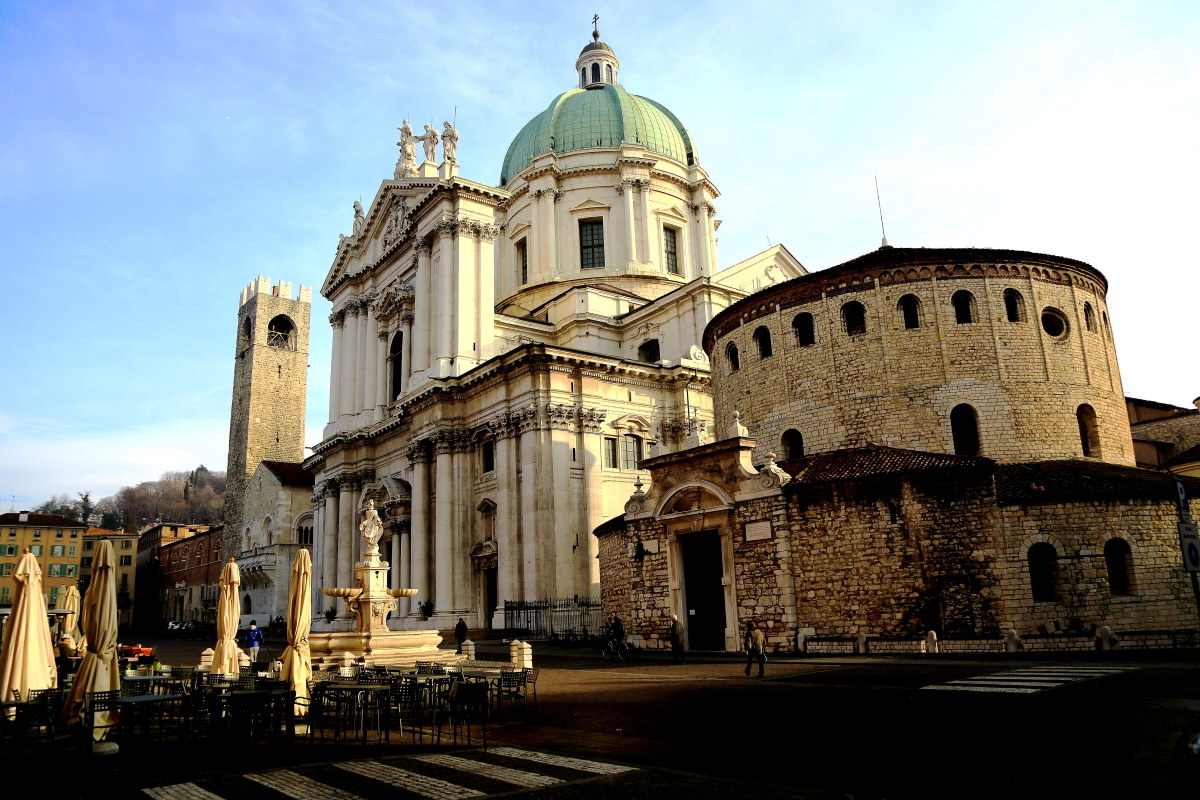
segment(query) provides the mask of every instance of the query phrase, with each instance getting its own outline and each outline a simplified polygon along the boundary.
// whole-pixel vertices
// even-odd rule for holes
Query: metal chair
[[[467,745],[472,746],[472,723],[478,724],[482,734],[483,749],[487,750],[487,724],[489,716],[489,693],[487,684],[458,681],[454,681],[441,699],[436,714],[437,742],[440,746],[443,723],[449,722],[453,744],[457,746],[460,729],[465,727]]]
[[[501,670],[500,675],[495,684],[495,693],[498,715],[503,716],[503,706],[506,701],[510,706],[519,705],[524,709],[526,702],[526,674],[524,670],[518,670],[512,667],[506,667]]]
[[[529,687],[533,689],[535,708],[537,704],[537,682],[540,672],[540,668],[524,668],[526,688],[526,699],[528,696]]]

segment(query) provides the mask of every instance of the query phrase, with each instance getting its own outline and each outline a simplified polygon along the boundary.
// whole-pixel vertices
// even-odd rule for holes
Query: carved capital
[[[430,457],[429,452],[429,448],[426,440],[411,441],[405,450],[405,455],[409,462],[413,464],[422,463],[428,463]]]
[[[460,222],[455,218],[447,215],[445,216],[435,224],[433,230],[439,236],[452,238],[458,235]]]
[[[427,256],[431,253],[432,242],[430,237],[423,237],[415,241],[414,248],[418,256],[423,255]]]
[[[345,312],[343,309],[338,309],[329,314],[329,322],[332,328],[341,328],[344,322]]]
[[[580,409],[579,414],[580,423],[584,431],[591,432],[598,432],[600,429],[607,415],[607,411],[603,409],[592,408]]]

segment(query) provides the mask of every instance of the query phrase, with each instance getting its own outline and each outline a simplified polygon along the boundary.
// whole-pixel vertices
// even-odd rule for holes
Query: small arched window
[[[586,67],[581,70],[581,87],[587,85],[587,71]]]
[[[612,65],[606,65],[607,84],[614,84],[614,78]]]
[[[980,439],[977,414],[974,408],[967,404],[960,404],[952,409],[950,416],[954,453],[963,456],[978,456],[980,449]]]
[[[860,302],[852,301],[844,304],[841,309],[845,330],[848,335],[861,335],[866,333],[866,309]]]
[[[592,75],[592,83],[600,83],[600,67],[599,63],[595,63],[591,65]]]
[[[1095,330],[1095,317],[1093,308],[1089,301],[1084,303],[1084,317],[1085,327],[1087,331],[1091,332]]]
[[[1114,538],[1105,542],[1104,553],[1109,585],[1110,595],[1117,596],[1131,595],[1135,593],[1135,588],[1132,555],[1130,545],[1123,538]]]
[[[796,315],[792,322],[792,327],[796,337],[797,345],[801,347],[809,346],[815,344],[815,337],[814,322],[812,314],[804,312]]]
[[[1012,322],[1024,322],[1026,318],[1024,299],[1019,291],[1010,288],[1005,290],[1003,294],[1004,303],[1007,321]]]
[[[388,357],[389,364],[390,386],[389,392],[392,400],[398,398],[403,388],[403,331],[397,331],[391,340]]]
[[[802,433],[795,429],[790,429],[784,432],[781,441],[783,454],[785,459],[789,460],[802,458],[804,455],[804,445]]]
[[[731,342],[727,345],[726,352],[726,356],[730,371],[733,372],[740,370],[740,360],[737,345]]]
[[[951,300],[955,315],[955,321],[959,324],[969,324],[977,321],[974,298],[971,292],[964,290],[959,290],[953,294]]]
[[[243,321],[241,332],[241,340],[240,345],[243,350],[251,344],[253,331],[250,317],[247,316]]]
[[[1057,552],[1053,545],[1043,542],[1032,545],[1028,550],[1027,559],[1032,596],[1035,602],[1054,602],[1059,599],[1058,586],[1058,557]]]
[[[289,350],[295,350],[295,326],[286,315],[278,315],[268,323],[267,343],[268,347]]]
[[[760,358],[769,358],[772,354],[772,344],[770,330],[764,326],[760,326],[754,331],[753,338],[757,346]]]
[[[661,358],[659,339],[653,339],[645,342],[638,348],[638,360],[650,363],[657,363]]]
[[[1083,404],[1078,407],[1076,414],[1082,452],[1083,456],[1094,456],[1099,455],[1099,447],[1097,417],[1094,408],[1088,404]]]
[[[899,299],[897,307],[901,314],[904,329],[916,329],[920,327],[920,301],[914,294],[906,294]]]

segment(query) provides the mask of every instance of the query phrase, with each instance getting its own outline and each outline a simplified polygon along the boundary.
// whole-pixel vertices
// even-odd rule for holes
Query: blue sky
[[[1200,5],[1190,2],[690,2],[684,3],[462,2],[37,2],[6,0],[0,6],[0,223],[6,323],[0,425],[0,508],[26,508],[56,494],[89,490],[98,498],[171,469],[224,468],[238,294],[257,274],[320,287],[340,234],[350,232],[354,199],[367,205],[396,162],[396,126],[407,116],[416,126],[457,116],[462,176],[495,184],[506,147],[521,125],[574,83],[574,58],[590,38],[591,14],[599,10],[601,36],[620,56],[625,88],[665,104],[689,127],[701,161],[718,187],[719,257],[725,266],[781,242],[811,270],[832,266],[879,246],[874,177],[879,179],[889,241],[895,245],[1005,247],[1067,256],[1092,263],[1110,280],[1109,304],[1127,395],[1184,405],[1200,394],[1194,351],[1200,173]],[[329,304],[318,296],[313,305],[307,444],[315,444],[326,418],[329,374]]]

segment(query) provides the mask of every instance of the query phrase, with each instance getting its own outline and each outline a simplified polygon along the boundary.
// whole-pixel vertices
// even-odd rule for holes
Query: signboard
[[[768,519],[763,521],[749,522],[745,524],[745,541],[767,540],[771,538],[772,532],[771,523]]]
[[[1179,523],[1180,544],[1186,571],[1191,572],[1200,572],[1200,536],[1194,523]]]

